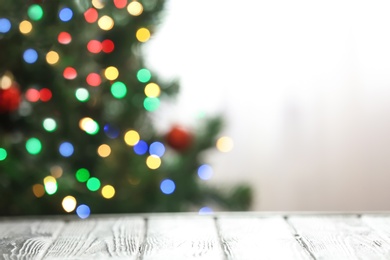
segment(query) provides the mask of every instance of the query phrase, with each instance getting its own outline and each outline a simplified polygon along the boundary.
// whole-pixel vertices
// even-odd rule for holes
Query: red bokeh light
[[[58,36],[58,42],[61,44],[65,44],[63,45],[69,44],[72,40],[72,38],[70,34],[66,32],[61,32]]]
[[[127,0],[114,0],[114,4],[116,8],[121,9],[126,7],[127,5]]]
[[[108,39],[105,40],[101,43],[102,47],[102,51],[106,53],[111,53],[114,49],[115,46],[113,41]]]
[[[66,79],[71,80],[76,78],[77,76],[77,71],[72,67],[68,67],[64,69],[63,73],[63,77]]]
[[[99,74],[95,73],[92,73],[88,74],[88,75],[86,79],[87,84],[89,84],[91,86],[96,87],[100,85],[101,83],[101,78]]]
[[[29,88],[25,93],[25,98],[30,102],[37,102],[40,98],[40,93],[37,89],[31,88]]]
[[[44,88],[39,91],[40,96],[40,100],[44,102],[45,102],[49,101],[52,97],[52,93],[50,89],[46,88]]]
[[[85,20],[89,23],[93,23],[97,21],[98,17],[98,11],[94,8],[90,8],[84,12],[84,16]]]
[[[95,54],[99,53],[102,49],[102,43],[98,42],[100,41],[94,40],[90,40],[87,45],[87,47],[88,51]]]

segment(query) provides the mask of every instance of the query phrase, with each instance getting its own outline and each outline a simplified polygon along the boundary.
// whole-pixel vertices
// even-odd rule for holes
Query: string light
[[[59,17],[62,22],[67,22],[71,20],[73,16],[73,12],[70,8],[66,7],[64,8],[62,8],[59,13]]]
[[[64,157],[71,157],[69,156],[73,155],[74,151],[74,146],[69,142],[64,142],[60,144],[59,149],[60,154]]]
[[[139,141],[140,140],[140,136],[139,133],[134,130],[130,130],[125,133],[124,140],[127,145],[132,146],[136,145]]]
[[[72,39],[71,35],[67,32],[60,32],[57,38],[58,42],[61,44],[67,45],[68,44],[72,41]]]
[[[90,177],[92,178],[89,178],[86,184],[86,185],[88,189],[88,190],[93,191],[97,191],[100,187],[101,184],[99,179],[95,177]]]
[[[56,130],[57,126],[57,125],[56,121],[52,118],[45,118],[43,121],[43,126],[46,131],[50,132],[54,132]]]
[[[110,66],[106,68],[104,73],[105,77],[109,80],[114,80],[118,78],[119,74],[119,72],[117,68],[113,66]]]
[[[110,91],[114,98],[120,99],[125,97],[127,93],[127,88],[125,84],[123,82],[117,81],[112,84],[111,87]]]
[[[106,144],[103,144],[98,147],[97,152],[99,156],[104,158],[108,157],[111,153],[111,148],[110,146]]]
[[[45,192],[44,186],[41,184],[34,184],[32,187],[33,194],[38,198],[40,198],[44,196]]]
[[[115,193],[115,188],[113,186],[109,185],[105,185],[102,189],[101,192],[102,196],[106,199],[112,199],[110,198],[114,197]]]
[[[11,27],[11,23],[9,19],[5,18],[0,18],[0,33],[6,33],[10,31]]]
[[[4,148],[0,148],[0,161],[4,161],[7,157],[7,152]]]
[[[72,80],[76,78],[77,77],[77,73],[76,69],[75,69],[72,67],[66,67],[63,72],[63,76],[65,79]]]
[[[127,4],[127,0],[114,0],[114,4],[116,8],[121,9],[125,8]]]
[[[210,180],[213,174],[213,170],[211,166],[206,164],[203,164],[198,168],[197,173],[200,179],[205,180]]]
[[[140,82],[144,83],[148,82],[151,78],[151,73],[148,69],[142,68],[144,69],[140,69],[137,73],[137,78]]]
[[[145,86],[144,91],[145,95],[150,98],[157,97],[160,95],[161,91],[160,87],[155,83],[149,83]]]
[[[87,48],[89,52],[96,54],[100,52],[102,49],[102,44],[97,40],[90,40],[87,44]]]
[[[98,25],[101,29],[106,31],[111,30],[114,26],[114,20],[110,17],[106,15],[102,16],[98,21]]]
[[[159,157],[155,155],[151,155],[147,157],[146,162],[147,167],[153,170],[158,169],[161,165],[161,161],[160,157]]]
[[[76,199],[72,196],[69,195],[69,196],[64,197],[62,201],[62,206],[65,211],[69,213],[73,211],[76,207],[77,203]]]
[[[87,89],[83,88],[78,88],[75,92],[75,96],[77,100],[81,102],[85,102],[89,100],[89,93]]]
[[[162,157],[164,155],[165,151],[165,146],[160,142],[154,142],[150,145],[149,149],[149,153],[152,155],[155,155],[159,157]]]
[[[87,117],[83,117],[79,122],[79,127],[83,130],[88,134],[93,135],[97,134],[100,128],[97,122],[93,120],[94,119]]]
[[[233,149],[234,143],[233,145],[233,141],[230,137],[224,136],[218,139],[216,143],[216,148],[221,152],[229,152]]]
[[[107,136],[108,137],[112,139],[114,139],[118,137],[119,135],[119,129],[116,127],[112,125],[108,124],[106,124],[103,129],[104,129],[104,131]]]
[[[29,18],[34,21],[38,21],[38,20],[42,19],[44,13],[42,7],[40,5],[36,4],[33,4],[28,8],[27,13]]]
[[[161,182],[160,186],[161,192],[167,195],[172,194],[175,190],[176,186],[174,182],[170,179],[165,179]]]
[[[87,205],[83,204],[82,204],[78,206],[76,210],[76,214],[77,214],[79,218],[84,219],[88,218],[90,216],[90,212],[91,212],[89,207]]]
[[[109,39],[105,39],[107,40],[103,40],[101,44],[102,48],[102,51],[105,53],[110,53],[114,51],[115,46],[113,41]]]
[[[148,149],[148,145],[145,141],[141,140],[135,145],[134,145],[133,149],[136,154],[138,155],[142,155],[146,153],[147,153]]]
[[[86,80],[87,84],[93,87],[97,87],[98,86],[101,84],[101,78],[99,74],[97,73],[91,73],[87,75]]]
[[[51,195],[57,192],[58,187],[56,179],[52,176],[48,176],[44,178],[44,187],[47,194]]]
[[[75,175],[76,179],[80,182],[86,182],[90,177],[90,172],[85,168],[81,168],[77,170]]]
[[[22,34],[28,34],[32,31],[33,27],[31,23],[32,22],[30,22],[26,20],[22,21],[19,25],[19,29]]]
[[[26,63],[32,64],[36,62],[38,58],[38,54],[37,51],[31,48],[30,48],[26,50],[25,50],[23,54],[23,58]]]
[[[42,145],[39,139],[34,137],[27,140],[25,145],[27,152],[33,155],[36,155],[40,153],[42,149]]]
[[[91,8],[87,9],[84,13],[84,17],[86,21],[86,22],[91,23],[93,23],[97,21],[98,17],[98,11],[94,8]]]
[[[58,179],[59,178],[63,175],[63,171],[62,167],[61,167],[57,165],[56,166],[52,166],[50,169],[50,172],[52,176]]]
[[[145,42],[149,40],[151,35],[149,30],[146,28],[141,28],[137,30],[136,35],[137,40],[141,42]]]
[[[2,90],[8,89],[12,86],[13,82],[13,77],[12,73],[11,73],[7,71],[8,72],[5,72],[3,76],[0,79],[0,89],[4,89]]]
[[[211,208],[207,207],[202,207],[199,211],[199,215],[208,215],[213,213],[213,210]]]
[[[127,10],[130,15],[134,16],[138,16],[142,14],[143,10],[143,5],[137,1],[133,1],[127,6]]]
[[[96,9],[100,9],[104,8],[104,2],[101,0],[92,0],[92,4]]]
[[[160,100],[158,98],[154,98],[146,97],[144,100],[143,104],[145,109],[150,112],[154,111],[158,109],[160,105]]]
[[[48,64],[52,65],[56,64],[59,60],[59,56],[57,52],[53,51],[49,51],[46,55],[46,60]]]
[[[26,99],[30,102],[35,102],[39,101],[40,97],[40,93],[37,89],[33,88],[29,88],[26,92],[25,95]]]
[[[52,93],[50,89],[46,88],[42,88],[39,92],[40,99],[42,102],[46,102],[50,101],[50,100],[52,97]]]

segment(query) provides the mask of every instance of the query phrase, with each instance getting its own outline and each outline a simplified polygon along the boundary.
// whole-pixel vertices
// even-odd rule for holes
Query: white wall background
[[[215,153],[209,159],[214,168],[213,183],[221,184],[249,181],[256,187],[255,210],[390,210],[390,1],[332,0],[328,1],[308,0],[191,0],[170,0],[166,14],[157,32],[145,47],[149,67],[168,79],[173,77],[180,78],[182,90],[175,107],[170,108],[162,121],[178,121],[184,124],[194,123],[200,112],[212,113],[221,112],[226,116],[227,126],[222,134],[232,137],[235,144],[234,150],[227,154]]]

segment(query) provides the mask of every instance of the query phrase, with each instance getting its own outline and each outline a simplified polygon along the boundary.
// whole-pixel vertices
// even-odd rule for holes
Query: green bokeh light
[[[5,160],[7,156],[7,152],[4,148],[0,148],[0,161],[1,161]]]
[[[120,99],[126,96],[127,92],[127,90],[126,85],[122,82],[118,81],[118,82],[113,83],[111,87],[111,92],[114,97],[118,99]]]
[[[42,19],[43,15],[43,11],[42,7],[37,4],[32,4],[28,9],[27,13],[30,19],[34,21],[38,21],[38,20]]]
[[[90,175],[90,173],[87,169],[83,168],[79,168],[81,169],[78,169],[75,175],[76,179],[80,182],[85,182],[89,179]]]
[[[93,120],[91,120],[87,122],[85,126],[85,132],[91,135],[95,135],[96,134],[99,132],[100,128],[97,122]]]
[[[58,187],[57,182],[49,182],[45,184],[44,187],[47,194],[51,195],[57,192]]]
[[[140,82],[144,83],[148,82],[151,78],[151,72],[149,70],[145,69],[140,69],[137,73],[137,78]]]
[[[46,118],[43,122],[43,126],[46,131],[51,132],[55,131],[57,127],[57,125],[55,120],[51,118]]]
[[[78,88],[75,93],[76,99],[81,102],[85,102],[88,101],[90,96],[88,90],[84,88]]]
[[[42,148],[42,145],[39,139],[35,138],[31,138],[26,141],[26,149],[30,154],[35,155],[41,152]]]
[[[100,188],[101,184],[99,179],[95,177],[91,177],[87,182],[86,184],[88,189],[91,191],[96,191]]]
[[[144,100],[144,104],[143,102],[144,107],[146,110],[151,112],[157,110],[160,105],[160,101],[159,98],[154,98],[146,97]]]

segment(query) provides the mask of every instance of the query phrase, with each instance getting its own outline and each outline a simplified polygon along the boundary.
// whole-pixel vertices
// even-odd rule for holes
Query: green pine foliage
[[[135,36],[140,28],[145,28],[153,35],[164,14],[164,0],[138,0],[143,9],[142,13],[130,14],[127,7],[130,2],[104,0],[96,1],[100,6],[93,5],[90,0],[56,0],[36,1],[15,0],[2,2],[0,6],[0,215],[48,214],[65,214],[62,202],[66,196],[74,196],[78,205],[85,204],[95,213],[165,212],[194,210],[213,203],[223,210],[246,210],[250,207],[251,189],[244,185],[233,189],[220,190],[211,187],[197,176],[197,170],[204,162],[203,152],[213,148],[223,124],[222,118],[203,118],[196,129],[183,129],[184,136],[166,138],[171,133],[163,133],[154,127],[152,117],[160,102],[168,102],[179,90],[178,83],[161,80],[155,72],[149,71],[144,63],[142,49],[144,42]],[[124,136],[130,130],[137,132],[143,142],[149,146],[157,142],[163,145],[163,154],[151,156],[155,160],[162,164],[154,169],[145,163],[150,156],[150,151],[134,152],[137,145],[125,143]],[[150,83],[158,84],[161,93],[156,97],[146,97],[145,86]],[[166,179],[172,180],[176,186],[172,194],[163,194],[160,185]],[[114,187],[115,195],[109,199],[102,197],[102,188],[107,185]],[[97,149],[103,143],[112,149],[108,157],[98,156]],[[114,50],[99,50],[99,46],[106,39],[114,44]],[[120,76],[105,76],[107,67],[115,67]],[[114,84],[126,87],[117,96],[111,92]],[[101,81],[95,84],[85,80],[92,72]],[[76,97],[76,91],[81,89],[89,95],[86,100]],[[77,73],[77,77],[67,77],[65,70],[72,67]],[[91,51],[87,47],[91,40],[98,41],[97,50]],[[57,38],[62,31],[70,35],[71,41]],[[114,24],[111,29],[109,22],[101,24],[104,16],[112,18]],[[50,52],[58,54],[59,62],[50,62]],[[80,170],[90,174],[84,178],[78,179],[76,173]],[[79,126],[82,118],[91,118],[87,125]],[[87,184],[90,179],[101,182],[89,188]],[[98,17],[86,17],[86,11],[98,13]],[[45,128],[42,122],[49,118],[52,124]],[[22,21],[32,25],[32,30],[22,26]],[[141,77],[140,70],[151,74]],[[42,89],[48,89],[49,94],[42,94]],[[61,155],[60,146],[65,143],[65,147]],[[29,147],[31,140],[39,141]],[[47,176],[55,176],[49,180],[44,181]]]

